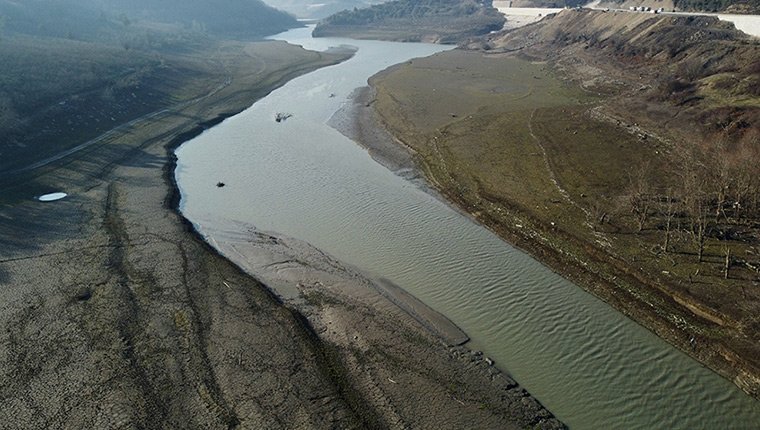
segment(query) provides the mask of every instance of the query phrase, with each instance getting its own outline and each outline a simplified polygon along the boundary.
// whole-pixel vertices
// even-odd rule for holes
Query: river
[[[311,39],[308,29],[296,29],[275,37],[319,51],[343,44],[359,48],[352,60],[298,77],[246,110],[188,142],[178,150],[177,178],[182,195],[181,209],[202,234],[247,225],[303,240],[344,262],[374,276],[387,278],[450,318],[471,336],[471,347],[482,350],[571,428],[708,428],[757,429],[760,422],[760,404],[731,384],[521,251],[508,244],[408,180],[375,162],[365,150],[325,124],[356,88],[365,85],[368,77],[391,65],[451,48],[444,46],[335,39]],[[279,123],[273,120],[279,111],[293,116]],[[218,180],[227,183],[223,193],[215,186]]]

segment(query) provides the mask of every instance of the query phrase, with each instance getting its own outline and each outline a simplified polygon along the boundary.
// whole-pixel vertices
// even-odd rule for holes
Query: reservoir
[[[178,150],[177,179],[182,193],[182,213],[213,243],[213,231],[254,226],[259,230],[303,240],[341,261],[371,275],[388,279],[451,319],[471,337],[470,348],[482,350],[571,428],[654,428],[757,429],[760,422],[760,404],[731,384],[586,292],[437,199],[414,182],[377,164],[363,149],[325,123],[370,76],[391,65],[452,48],[446,46],[337,39],[311,39],[309,29],[296,29],[275,37],[316,51],[347,44],[359,49],[351,60],[296,78],[246,110],[188,142]],[[277,113],[291,114],[285,121],[274,121]],[[224,193],[216,187],[217,181],[225,182]]]

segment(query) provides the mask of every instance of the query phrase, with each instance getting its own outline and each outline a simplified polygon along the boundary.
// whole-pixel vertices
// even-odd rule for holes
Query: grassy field
[[[436,188],[505,238],[528,251],[643,324],[728,377],[735,378],[739,368],[757,368],[760,355],[760,278],[750,267],[758,264],[758,241],[751,226],[716,222],[716,230],[706,237],[703,258],[699,261],[690,223],[682,212],[670,214],[669,245],[664,247],[667,220],[665,199],[682,179],[672,145],[631,124],[627,124],[605,114],[605,104],[619,97],[612,94],[591,93],[552,74],[544,63],[458,50],[411,62],[376,77],[372,82],[377,91],[376,110],[390,130],[414,151],[418,164]],[[727,249],[732,253],[729,277],[724,276]],[[638,197],[647,204],[643,210],[632,202]],[[725,236],[729,228],[742,234]]]

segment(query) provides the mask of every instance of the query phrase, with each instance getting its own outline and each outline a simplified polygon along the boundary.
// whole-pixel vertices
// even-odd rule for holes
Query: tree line
[[[346,10],[333,15],[323,20],[324,23],[334,25],[364,25],[390,19],[417,19],[436,16],[457,17],[469,16],[480,12],[486,14],[490,10],[496,13],[491,7],[492,3],[473,0],[396,0],[361,9]]]

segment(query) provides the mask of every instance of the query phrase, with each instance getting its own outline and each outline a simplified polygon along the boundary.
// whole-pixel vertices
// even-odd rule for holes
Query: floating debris
[[[225,186],[226,184],[223,182],[217,182],[216,185],[216,187],[221,188]]]
[[[337,96],[336,95],[335,93],[330,93],[329,96],[329,98],[333,98]]]
[[[37,200],[43,202],[50,202],[59,200],[64,198],[67,197],[67,194],[62,192],[55,192],[57,193],[52,193],[43,195],[38,197]]]
[[[275,121],[279,123],[284,121],[292,117],[292,114],[288,113],[278,112],[275,117]]]

